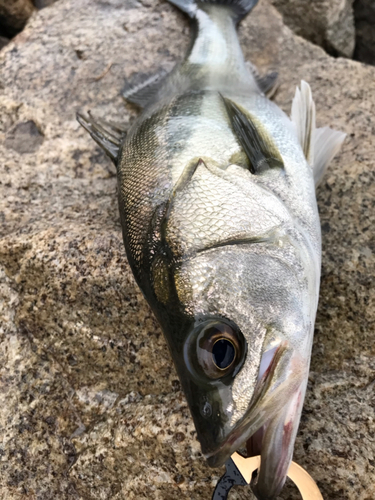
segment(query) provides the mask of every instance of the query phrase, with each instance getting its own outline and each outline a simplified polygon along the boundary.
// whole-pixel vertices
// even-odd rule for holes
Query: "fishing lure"
[[[230,491],[233,486],[244,486],[250,484],[253,473],[260,467],[260,456],[245,458],[235,452],[229,460],[225,463],[226,471],[217,484],[213,495],[212,500],[226,500]],[[313,480],[303,468],[292,462],[288,471],[288,476],[296,485],[302,497],[302,500],[324,500],[316,484]]]

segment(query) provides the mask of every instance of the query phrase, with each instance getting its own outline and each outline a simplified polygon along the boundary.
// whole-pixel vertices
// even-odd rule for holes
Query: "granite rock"
[[[274,6],[282,13],[284,21],[295,33],[318,45],[322,46],[327,52],[335,56],[344,56],[350,58],[352,57],[355,45],[355,30],[352,4],[354,0],[271,0]]]
[[[223,469],[209,469],[200,453],[194,427],[161,331],[134,281],[124,254],[116,197],[116,181],[111,163],[75,121],[76,110],[86,110],[128,124],[136,114],[135,108],[124,104],[120,96],[125,79],[172,65],[183,56],[189,42],[188,20],[163,0],[61,0],[33,16],[26,28],[0,54],[0,401],[0,495],[3,500],[44,499],[180,499],[208,500]],[[275,101],[289,113],[295,87],[302,78],[311,83],[316,103],[319,127],[326,124],[346,132],[349,136],[317,192],[323,232],[323,261],[321,294],[308,390],[294,457],[317,480],[325,500],[369,500],[375,498],[374,301],[374,226],[375,68],[351,60],[330,58],[322,49],[294,35],[273,7],[263,1],[241,25],[240,38],[246,57],[263,69],[279,69],[281,82]],[[283,500],[300,498],[290,484],[279,497]],[[253,498],[249,489],[239,489],[229,496],[233,499]]]

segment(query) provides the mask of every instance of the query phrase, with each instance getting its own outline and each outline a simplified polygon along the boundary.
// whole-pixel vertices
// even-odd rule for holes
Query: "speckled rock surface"
[[[201,455],[188,409],[160,330],[131,275],[123,250],[116,196],[116,182],[110,162],[74,120],[76,109],[87,109],[127,124],[135,115],[136,109],[124,106],[120,94],[125,78],[169,66],[182,56],[188,44],[188,21],[170,5],[160,0],[62,0],[38,13],[26,28],[0,54],[0,269],[0,497],[5,500],[92,499],[209,499],[222,469],[208,469]],[[323,232],[323,274],[309,387],[294,457],[318,482],[325,500],[373,500],[375,496],[375,433],[374,263],[375,136],[375,68],[344,59],[331,59],[319,48],[293,35],[273,8],[263,1],[241,26],[240,35],[245,55],[261,68],[278,68],[281,85],[275,100],[287,111],[300,78],[310,81],[316,101],[318,124],[335,126],[349,134],[341,154],[335,159],[318,192]],[[230,494],[231,499],[253,498],[248,488]],[[297,500],[298,494],[289,486],[280,498]]]
[[[353,0],[271,0],[272,4],[282,13],[284,21],[296,34],[305,38],[322,47],[329,53],[335,56],[344,56],[350,58],[352,57],[355,45],[355,32],[353,10]]]

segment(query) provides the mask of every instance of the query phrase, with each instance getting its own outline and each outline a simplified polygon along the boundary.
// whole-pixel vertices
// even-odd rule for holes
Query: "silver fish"
[[[162,326],[194,420],[202,451],[211,467],[222,465],[231,454],[246,442],[252,454],[261,454],[261,465],[254,491],[259,500],[274,499],[282,489],[291,460],[307,383],[314,325],[318,301],[321,259],[321,235],[314,187],[346,136],[329,128],[315,129],[315,108],[309,85],[303,81],[293,100],[291,120],[267,97],[276,87],[275,73],[261,78],[255,67],[245,62],[236,32],[236,25],[256,4],[258,0],[168,0],[190,16],[194,33],[191,46],[184,60],[168,75],[158,74],[126,90],[124,96],[144,110],[127,133],[111,124],[79,114],[79,120],[117,165],[120,211],[126,252],[136,280]]]

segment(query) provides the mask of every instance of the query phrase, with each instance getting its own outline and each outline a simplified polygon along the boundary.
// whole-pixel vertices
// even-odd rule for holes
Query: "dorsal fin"
[[[295,124],[297,136],[308,163],[312,166],[314,161],[313,156],[313,138],[315,127],[315,104],[312,98],[311,88],[308,83],[303,80],[301,82],[301,91],[297,86],[295,96],[292,103],[291,121]]]
[[[256,174],[260,173],[268,168],[284,168],[283,160],[269,133],[261,123],[254,116],[229,99],[222,96],[224,102],[234,131],[250,162],[250,169],[251,173]]]
[[[106,153],[116,165],[120,147],[126,135],[126,133],[122,126],[106,122],[98,118],[94,119],[93,118],[90,112],[89,112],[87,117],[80,113],[77,113],[77,120],[89,133],[94,140]]]

